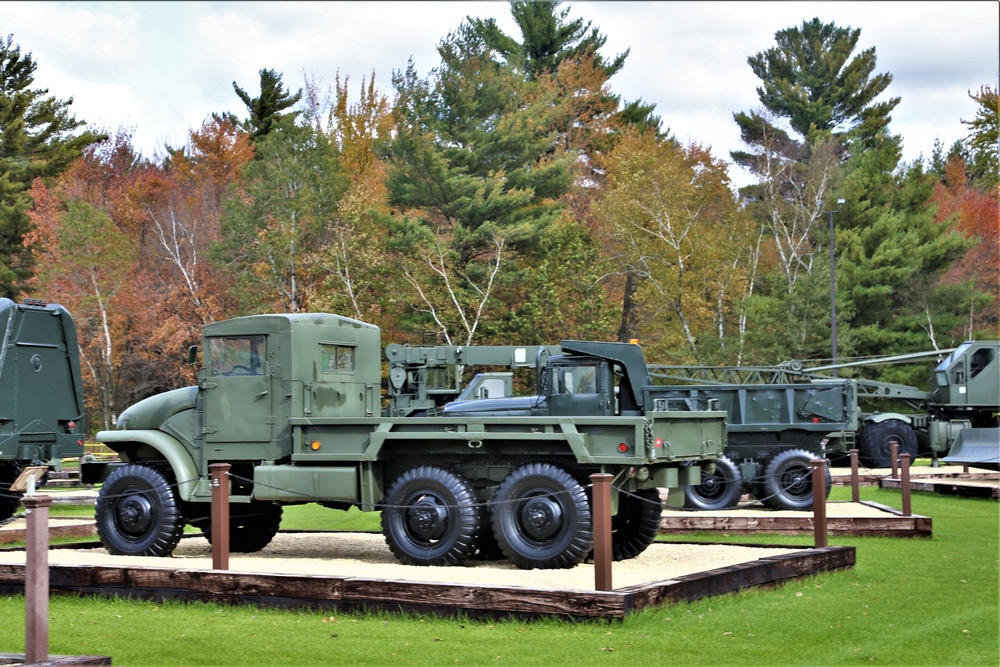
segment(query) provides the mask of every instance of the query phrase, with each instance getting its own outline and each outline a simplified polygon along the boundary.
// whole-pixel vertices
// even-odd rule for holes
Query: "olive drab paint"
[[[199,384],[148,398],[124,410],[115,430],[98,432],[97,439],[120,454],[121,463],[87,463],[81,468],[84,481],[105,481],[96,511],[98,534],[109,549],[133,555],[170,555],[186,523],[211,534],[211,464],[231,463],[229,505],[232,549],[250,551],[264,548],[277,531],[283,505],[314,501],[331,508],[381,512],[385,539],[400,562],[419,565],[455,565],[484,554],[503,554],[521,567],[570,567],[582,561],[593,548],[590,501],[585,488],[592,473],[614,476],[615,558],[629,558],[643,551],[656,535],[661,505],[658,488],[679,489],[699,481],[703,466],[712,466],[726,446],[725,414],[713,406],[670,405],[650,398],[649,373],[638,345],[565,341],[556,346],[423,348],[389,345],[383,353],[379,328],[338,314],[251,315],[204,326]],[[431,381],[473,364],[529,369],[537,394],[498,403],[486,386],[460,410],[448,411],[463,387]],[[499,376],[493,389],[506,393],[511,380]],[[143,500],[130,499],[130,489],[142,489]],[[383,361],[389,372],[383,384]]]
[[[22,468],[31,465],[48,465],[58,468],[62,459],[82,456],[85,433],[85,413],[78,344],[75,325],[68,311],[60,305],[32,299],[19,303],[0,297],[0,495],[0,520],[9,518],[20,502],[7,491]]]

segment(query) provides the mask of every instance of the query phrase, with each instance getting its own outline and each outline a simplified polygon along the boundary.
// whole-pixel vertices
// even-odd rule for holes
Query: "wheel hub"
[[[407,525],[412,534],[421,539],[427,541],[440,538],[445,533],[447,514],[446,508],[437,503],[433,499],[423,498],[416,502],[408,512]]]
[[[800,471],[795,471],[788,473],[785,477],[785,488],[789,493],[802,494],[808,491],[808,481],[809,477],[804,473]]]
[[[562,509],[558,502],[550,497],[534,497],[524,502],[521,509],[521,523],[526,533],[532,538],[538,540],[543,540],[551,537],[558,532],[562,524]]]
[[[142,534],[148,529],[152,522],[153,516],[152,505],[144,495],[139,494],[128,497],[121,501],[118,508],[118,519],[123,530],[131,534]]]

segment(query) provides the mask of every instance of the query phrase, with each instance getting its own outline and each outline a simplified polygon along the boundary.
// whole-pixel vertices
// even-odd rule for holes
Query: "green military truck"
[[[30,298],[19,303],[0,297],[0,521],[10,518],[20,505],[20,495],[9,490],[24,466],[44,464],[59,470],[61,459],[82,456],[85,430],[84,417],[85,412],[76,329],[72,317],[62,306]]]
[[[710,367],[650,365],[659,395],[675,398],[715,399],[727,414],[729,431],[728,448],[714,470],[705,472],[702,483],[684,488],[685,506],[696,509],[721,509],[735,505],[746,490],[776,509],[805,509],[812,504],[809,460],[818,456],[843,455],[857,447],[862,464],[872,467],[890,467],[893,443],[899,453],[996,469],[1000,458],[1000,341],[967,341],[957,348],[862,360],[808,369],[796,361],[773,367]],[[929,389],[862,379],[833,378],[825,372],[864,365],[914,363],[931,358],[939,358],[931,376]],[[871,411],[871,405],[889,400],[898,402],[910,409],[901,412]]]
[[[590,364],[598,374],[587,392],[569,384],[565,367],[558,372],[538,358],[536,370],[548,408],[525,414],[449,414],[444,410],[401,407],[411,376],[394,365],[383,400],[381,331],[375,326],[332,314],[255,315],[211,324],[203,328],[203,365],[197,385],[150,397],[125,410],[113,431],[100,431],[95,438],[120,454],[121,462],[84,464],[83,481],[103,481],[95,513],[100,540],[112,554],[171,555],[187,523],[211,535],[209,464],[230,463],[230,545],[232,551],[251,552],[264,548],[278,531],[283,506],[313,502],[335,509],[380,510],[383,532],[390,549],[403,564],[455,566],[469,559],[506,557],[521,568],[572,568],[592,551],[593,537],[588,482],[591,473],[613,474],[613,556],[618,559],[638,556],[655,538],[660,516],[659,488],[679,489],[700,480],[703,465],[709,468],[725,448],[725,415],[719,410],[673,410],[647,396],[649,376],[640,348],[629,344],[562,342],[565,356],[581,366]],[[511,347],[511,359],[528,359],[529,349]]]

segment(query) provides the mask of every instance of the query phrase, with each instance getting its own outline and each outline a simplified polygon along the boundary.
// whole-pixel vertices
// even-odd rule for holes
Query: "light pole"
[[[825,211],[829,216],[830,258],[830,280],[831,302],[831,323],[832,345],[832,359],[831,364],[837,364],[837,329],[835,295],[836,291],[835,284],[835,261],[834,228],[833,218],[834,213],[838,212],[846,201],[842,197],[836,200],[838,207],[836,210]],[[833,368],[833,377],[839,377],[838,369]]]

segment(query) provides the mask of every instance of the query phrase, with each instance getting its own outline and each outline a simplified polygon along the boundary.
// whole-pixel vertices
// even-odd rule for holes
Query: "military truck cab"
[[[500,398],[487,398],[459,399],[444,406],[442,413],[446,415],[506,414],[510,416],[569,416],[596,417],[620,415],[638,416],[642,414],[642,387],[649,383],[649,376],[641,350],[637,345],[618,343],[563,341],[561,345],[565,353],[549,356],[544,365],[538,363],[536,380],[537,392],[535,396],[511,396]]]
[[[933,378],[932,394],[934,403],[954,409],[975,412],[982,410],[992,412],[996,410],[997,398],[1000,393],[1000,342],[970,342],[962,344],[936,367]]]
[[[203,401],[200,412],[205,445],[212,459],[240,460],[253,459],[280,459],[292,455],[290,418],[360,418],[376,416],[379,410],[380,362],[380,333],[377,327],[344,317],[294,315],[241,317],[204,327],[204,366],[198,380]]]

